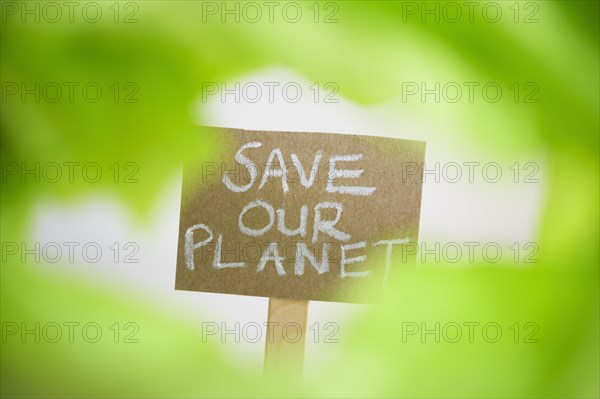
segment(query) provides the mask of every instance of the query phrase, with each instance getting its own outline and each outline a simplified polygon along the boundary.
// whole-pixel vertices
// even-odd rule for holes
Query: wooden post
[[[266,339],[264,369],[264,375],[268,378],[278,375],[282,375],[298,381],[302,380],[304,362],[305,342],[307,326],[308,300],[295,300],[275,298],[269,298],[268,320]]]

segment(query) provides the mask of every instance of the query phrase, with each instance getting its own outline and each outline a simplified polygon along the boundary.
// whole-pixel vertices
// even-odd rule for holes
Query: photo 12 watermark
[[[482,342],[492,344],[503,342],[507,342],[529,344],[539,343],[539,339],[537,335],[539,332],[539,324],[530,321],[524,322],[502,323],[494,321],[481,322],[469,321],[458,322],[454,321],[444,322],[430,322],[402,321],[399,337],[402,343],[420,343],[424,344],[429,343],[449,343],[453,344],[458,343],[477,343]]]
[[[336,96],[339,90],[339,86],[335,82],[331,82],[306,84],[293,81],[282,82],[270,81],[262,82],[202,82],[202,102],[205,103],[216,100],[225,103],[232,101],[236,103],[247,103],[251,104],[260,103],[269,103],[271,104],[276,102],[297,103],[304,99],[317,103],[338,103],[339,99]]]
[[[49,343],[53,344],[58,343],[78,343],[80,342],[92,344],[100,342],[125,343],[139,343],[139,339],[137,335],[140,329],[139,325],[134,322],[121,322],[103,323],[93,321],[81,322],[69,321],[25,322],[7,321],[1,323],[1,341],[3,344],[10,343]]]
[[[412,242],[408,239],[377,243],[370,250],[390,257],[390,262],[404,264],[416,259],[419,264],[436,263],[464,264],[493,263],[532,264],[539,263],[538,255],[540,250],[539,244],[535,242],[521,242],[503,243],[492,241],[484,241]],[[257,239],[251,242],[227,241],[221,236],[214,242],[204,243],[196,261],[202,264],[213,264],[217,269],[226,265],[236,265],[257,264],[261,270],[273,247],[270,241]],[[348,248],[338,245],[333,241],[320,241],[309,244],[293,240],[277,245],[277,255],[282,258],[295,260],[294,275],[304,275],[306,264],[305,257],[309,255],[310,263],[317,266],[316,253],[320,256],[322,265],[331,261],[339,261],[349,249],[366,249],[366,244],[359,247]],[[318,268],[321,273],[327,270],[324,265]],[[341,275],[345,275],[351,272],[345,272]]]
[[[422,183],[490,183],[509,182],[517,184],[524,183],[528,184],[540,182],[541,172],[541,167],[538,162],[530,161],[523,162],[479,161],[447,161],[445,162],[402,162],[398,164],[400,168],[400,182],[405,183],[416,176],[421,176]],[[323,183],[331,185],[339,172],[334,162],[330,162],[325,168],[319,168],[315,161],[310,171],[306,172],[299,167],[300,160],[296,155],[291,162],[281,160],[277,161],[273,160],[263,163],[253,162],[251,170],[239,163],[229,166],[224,162],[203,162],[198,165],[201,173],[200,177],[202,184],[227,175],[231,179],[237,181],[251,181],[254,176],[263,176],[271,174],[275,170],[280,170],[288,185],[309,181],[313,184]],[[323,153],[316,153],[316,161],[321,159]]]
[[[101,163],[92,161],[88,162],[70,161],[65,161],[61,162],[1,162],[1,183],[91,183],[106,182],[130,184],[139,182],[137,175],[140,169],[138,163],[134,162],[125,162]]]
[[[489,81],[484,82],[474,81],[450,81],[446,82],[404,81],[401,85],[401,97],[402,103],[446,103],[450,104],[461,103],[489,103],[508,102],[528,104],[536,104],[540,102],[539,95],[540,91],[540,87],[537,83],[532,81],[522,82],[513,82],[509,84],[503,84],[499,82]]]
[[[246,23],[250,24],[261,23],[278,23],[295,24],[301,22],[332,24],[339,22],[340,5],[344,2],[324,1],[258,1],[202,1],[202,23],[218,22],[223,23]]]
[[[46,81],[48,82],[34,81],[29,82],[21,81],[2,81],[2,103],[15,102],[28,103],[32,102],[37,103],[85,103],[92,104],[100,102],[107,102],[129,104],[135,104],[139,103],[138,94],[140,90],[138,84],[132,81],[103,83],[91,81]]]
[[[134,24],[139,23],[140,2],[130,1],[1,1],[2,23],[45,24],[68,23],[84,23],[95,24],[105,22],[110,22],[120,24]]]
[[[491,24],[496,24],[502,22],[508,22],[518,24],[536,24],[540,22],[541,8],[544,2],[538,1],[399,1],[402,23],[442,24],[473,23],[479,22]]]
[[[3,241],[1,244],[1,258],[3,264],[13,260],[22,263],[66,263],[70,264],[77,263],[87,263],[112,262],[116,264],[123,263],[139,263],[138,255],[140,248],[139,244],[135,242],[114,242],[109,245],[102,243],[92,241],[84,242],[77,242],[73,241],[65,242],[23,242]]]
[[[447,162],[425,162],[421,163],[407,162],[401,163],[402,182],[405,183],[412,177],[420,175],[423,183],[490,183],[509,182],[517,184],[522,183],[528,184],[540,182],[540,163],[531,161],[506,163],[493,161],[482,162],[476,161],[464,161],[462,162],[451,161]]]
[[[202,342],[206,343],[213,340],[223,343],[231,342],[236,343],[248,343],[253,344],[261,342],[264,339],[271,343],[280,339],[288,343],[295,343],[304,338],[316,343],[338,343],[339,325],[334,322],[327,322],[323,323],[315,322],[305,328],[296,322],[281,323],[277,322],[262,322],[264,323],[252,322],[243,323],[237,322],[232,323],[202,322]]]

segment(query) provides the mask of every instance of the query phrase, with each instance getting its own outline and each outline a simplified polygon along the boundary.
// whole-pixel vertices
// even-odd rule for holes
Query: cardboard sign
[[[425,142],[355,135],[253,131],[204,127],[201,132],[215,147],[214,160],[184,165],[176,280],[176,289],[183,290],[323,301],[368,302],[370,289],[384,286],[390,275],[408,260],[400,247],[418,241],[418,231]]]

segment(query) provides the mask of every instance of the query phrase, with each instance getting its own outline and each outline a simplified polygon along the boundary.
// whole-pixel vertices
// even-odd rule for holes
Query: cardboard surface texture
[[[418,242],[418,232],[425,142],[357,135],[255,131],[203,127],[200,132],[215,148],[213,160],[184,164],[176,279],[176,289],[294,299],[369,303],[369,292],[384,286],[397,268],[408,267],[411,260],[407,246]]]

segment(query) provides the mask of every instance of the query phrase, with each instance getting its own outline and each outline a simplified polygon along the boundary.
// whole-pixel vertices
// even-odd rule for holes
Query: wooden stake
[[[307,328],[308,300],[295,300],[275,298],[269,298],[268,320],[265,351],[264,372],[266,378],[284,374],[293,379],[301,380],[303,374],[305,343]]]

